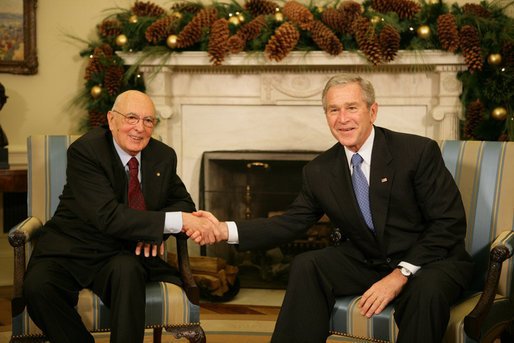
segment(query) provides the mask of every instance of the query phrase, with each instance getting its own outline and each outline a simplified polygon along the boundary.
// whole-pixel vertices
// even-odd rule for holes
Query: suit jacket
[[[128,175],[115,149],[111,133],[107,127],[100,127],[92,130],[75,141],[68,149],[66,174],[67,180],[54,216],[44,225],[43,232],[37,243],[31,261],[44,257],[52,257],[70,271],[84,288],[91,282],[94,274],[111,257],[123,250],[133,251],[137,242],[142,241],[158,245],[162,242],[165,217],[166,211],[181,211],[190,212],[195,210],[194,204],[184,185],[176,173],[177,158],[173,149],[152,138],[141,154],[142,191],[145,199],[147,210],[141,211],[133,209],[127,206]],[[159,257],[151,258],[140,258],[149,273],[149,279],[168,281],[181,284],[174,270]]]
[[[294,202],[283,215],[268,218],[237,222],[240,249],[265,248],[289,241],[300,235],[319,220],[323,214],[327,214],[333,224],[341,229],[345,238],[341,247],[346,254],[360,262],[372,266],[388,265],[393,269],[402,260],[422,267],[430,263],[440,263],[443,270],[453,277],[455,281],[465,287],[469,280],[472,268],[470,256],[465,250],[464,241],[466,229],[466,221],[460,193],[451,175],[445,166],[437,143],[424,137],[395,132],[376,126],[371,161],[369,198],[376,236],[368,229],[360,213],[353,189],[350,171],[343,146],[339,142],[304,167],[302,190]]]

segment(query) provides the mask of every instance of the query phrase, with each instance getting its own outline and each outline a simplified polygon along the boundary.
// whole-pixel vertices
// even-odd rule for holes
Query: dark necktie
[[[128,203],[129,207],[139,210],[145,210],[146,208],[145,202],[143,196],[138,178],[138,161],[134,156],[128,161],[129,171],[129,180],[128,199]]]
[[[360,167],[361,163],[363,162],[363,158],[358,154],[354,154],[351,159],[353,167],[352,182],[354,190],[359,206],[362,216],[370,230],[374,232],[374,228],[370,209],[369,198],[369,187],[365,176]]]

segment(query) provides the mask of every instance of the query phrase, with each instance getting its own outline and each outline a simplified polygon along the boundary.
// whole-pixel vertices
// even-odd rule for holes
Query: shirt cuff
[[[414,265],[404,261],[401,261],[398,265],[407,269],[414,275],[414,274],[422,267]]]
[[[232,244],[238,244],[239,242],[237,226],[235,222],[231,221],[227,221],[226,223],[228,228],[228,238],[227,243]]]
[[[173,234],[181,232],[183,223],[182,220],[182,212],[176,211],[178,212],[166,212],[165,214],[164,233],[167,234]]]

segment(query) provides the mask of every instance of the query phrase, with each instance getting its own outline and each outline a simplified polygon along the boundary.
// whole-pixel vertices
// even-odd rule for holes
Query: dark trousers
[[[271,341],[273,343],[324,343],[329,335],[329,320],[336,296],[351,295],[361,295],[373,284],[392,271],[391,267],[372,268],[345,255],[340,248],[330,247],[320,250],[312,251],[299,255],[294,259],[291,269],[286,293]],[[422,268],[407,284],[395,301],[395,320],[399,328],[397,343],[429,343],[441,342],[445,332],[449,318],[450,307],[457,299],[461,292],[461,287],[442,271],[428,266]]]
[[[52,258],[39,258],[30,263],[25,279],[23,290],[29,314],[32,319],[45,334],[52,343],[94,343],[92,335],[88,332],[75,308],[78,301],[78,293],[82,288],[70,274]],[[142,343],[144,338],[145,308],[145,289],[146,273],[139,260],[135,254],[128,252],[121,252],[109,260],[94,277],[93,283],[87,287],[92,289],[110,309],[111,315],[111,342],[127,342]]]

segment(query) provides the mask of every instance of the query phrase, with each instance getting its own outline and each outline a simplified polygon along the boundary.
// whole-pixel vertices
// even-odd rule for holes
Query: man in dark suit
[[[147,280],[181,283],[176,270],[171,267],[158,256],[158,247],[163,254],[163,239],[169,234],[175,234],[192,225],[198,228],[213,226],[208,220],[190,215],[195,209],[193,201],[176,172],[177,159],[173,149],[151,137],[156,120],[154,102],[146,95],[137,91],[128,91],[119,95],[107,116],[109,127],[95,128],[75,141],[67,150],[67,182],[62,192],[56,213],[44,226],[27,269],[24,285],[24,294],[30,316],[53,343],[62,342],[76,343],[94,342],[74,307],[77,303],[79,291],[84,288],[92,289],[111,310],[111,342],[143,342],[145,315],[145,284]]]
[[[341,74],[329,80],[322,94],[323,106],[329,127],[338,143],[306,165],[303,171],[303,185],[300,194],[284,214],[265,219],[219,223],[212,214],[203,211],[197,214],[208,218],[218,225],[221,233],[216,239],[238,244],[240,250],[268,248],[291,240],[303,233],[325,214],[343,231],[344,239],[339,246],[304,253],[297,256],[292,263],[287,290],[272,338],[272,342],[308,343],[325,342],[328,335],[330,314],[337,296],[363,294],[358,304],[362,315],[369,317],[380,312],[395,298],[395,319],[399,328],[398,343],[438,342],[442,340],[449,318],[450,307],[467,285],[471,275],[472,263],[464,245],[466,226],[465,215],[459,191],[451,175],[445,167],[438,145],[428,138],[396,132],[373,126],[378,110],[372,85],[358,76]],[[199,244],[211,243],[212,238],[204,238],[200,233],[190,229],[187,233]]]

